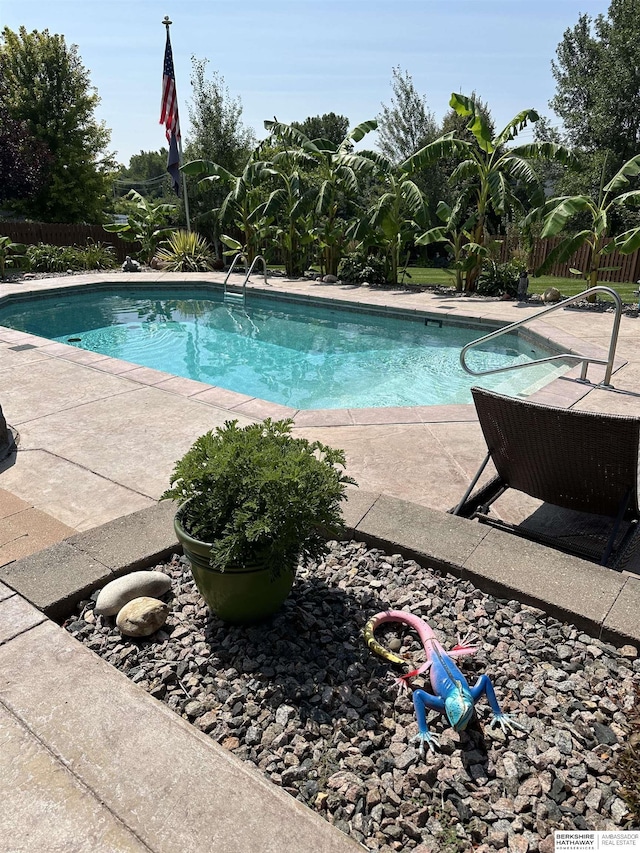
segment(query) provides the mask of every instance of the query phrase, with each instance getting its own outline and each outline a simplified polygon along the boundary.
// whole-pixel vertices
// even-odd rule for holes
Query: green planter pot
[[[198,589],[211,611],[222,620],[231,623],[246,623],[259,621],[268,617],[277,611],[289,594],[295,577],[295,567],[283,568],[278,576],[273,579],[271,570],[258,565],[241,567],[227,567],[224,572],[211,568],[209,561],[211,544],[192,538],[182,527],[179,510],[174,519],[174,528],[184,554],[191,566],[192,573]]]

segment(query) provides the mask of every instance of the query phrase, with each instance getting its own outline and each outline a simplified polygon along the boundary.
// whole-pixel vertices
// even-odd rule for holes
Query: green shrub
[[[27,246],[27,255],[31,269],[36,272],[63,272],[68,269],[77,270],[82,268],[77,253],[73,247],[56,246],[47,244],[39,243],[40,244]]]
[[[155,258],[162,269],[177,272],[186,272],[209,271],[213,269],[213,255],[211,247],[203,237],[195,232],[188,232],[184,230],[178,230],[170,235],[164,246],[156,251]]]
[[[221,571],[230,566],[261,565],[270,568],[276,576],[283,567],[293,566],[300,555],[306,559],[316,559],[326,552],[326,537],[342,532],[342,518],[339,505],[345,496],[345,484],[355,482],[338,469],[345,464],[344,452],[322,444],[291,436],[292,420],[275,421],[267,420],[238,429],[237,421],[227,421],[224,426],[202,435],[175,465],[170,488],[162,495],[162,499],[174,499],[183,506],[181,521],[186,532],[196,539],[212,543],[211,566]]]
[[[70,246],[58,246],[40,243],[28,246],[26,252],[30,269],[36,272],[49,273],[97,269],[108,269],[116,266],[116,258],[112,247],[99,243],[90,242],[86,247]]]
[[[86,247],[76,249],[80,255],[84,270],[92,270],[113,269],[117,264],[114,248],[109,245],[94,241],[90,238],[88,238]]]
[[[355,252],[345,255],[342,259],[338,268],[338,277],[345,281],[360,283],[367,282],[371,284],[383,284],[386,280],[385,260],[374,255],[366,255],[360,252]]]
[[[505,294],[513,297],[517,296],[519,273],[526,268],[523,263],[512,261],[502,263],[492,260],[486,261],[478,280],[477,289],[478,294],[488,296],[501,296]]]

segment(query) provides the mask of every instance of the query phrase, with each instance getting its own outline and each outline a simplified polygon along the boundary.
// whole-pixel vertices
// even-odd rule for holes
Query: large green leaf
[[[559,243],[549,254],[545,260],[535,272],[536,276],[544,274],[556,263],[563,263],[569,260],[581,246],[588,242],[592,232],[588,230],[583,230],[572,236],[566,238]]]
[[[462,160],[454,169],[449,178],[449,183],[453,185],[459,182],[459,181],[477,177],[480,170],[479,164],[477,160],[473,158]]]
[[[629,183],[629,177],[634,177],[640,174],[640,153],[627,161],[603,189],[606,193],[618,191],[624,187]]]
[[[612,202],[617,206],[630,206],[634,207],[640,205],[640,190],[632,190],[616,197]]]
[[[467,126],[467,128],[474,136],[480,148],[488,154],[492,154],[496,147],[492,139],[492,135],[491,128],[484,116],[478,109],[475,103],[469,98],[460,94],[452,93],[450,101],[450,106],[460,115],[464,117],[471,116],[470,120]]]
[[[501,132],[497,136],[494,143],[496,148],[515,138],[519,132],[527,126],[529,122],[534,122],[539,120],[539,114],[533,109],[525,109],[514,116]]]
[[[342,184],[344,191],[349,195],[355,195],[358,190],[358,184],[356,175],[353,169],[343,165],[341,165],[336,169],[336,173]]]
[[[294,220],[300,219],[309,213],[315,201],[318,192],[317,188],[313,187],[303,193],[291,210],[291,219]]]
[[[370,174],[377,170],[378,164],[374,159],[360,154],[348,154],[340,154],[336,161],[340,166],[344,166],[352,170],[355,174],[368,173]]]
[[[598,209],[593,220],[593,226],[592,230],[596,237],[601,237],[606,233],[608,226],[608,219],[606,209]]]
[[[413,217],[419,218],[424,210],[425,204],[423,194],[416,184],[409,180],[404,180],[400,186],[402,194]]]
[[[265,216],[270,216],[274,215],[285,201],[287,196],[286,191],[282,188],[278,188],[271,193],[264,205],[264,210],[263,212]]]
[[[570,197],[565,197],[546,215],[543,228],[541,234],[541,238],[551,237],[556,235],[562,231],[569,219],[578,213],[587,210],[591,207],[591,200],[586,196],[572,196]]]
[[[315,211],[319,215],[324,214],[330,206],[333,199],[333,187],[330,181],[325,180],[321,185],[317,195]]]
[[[504,214],[507,208],[507,203],[508,193],[506,180],[504,174],[500,172],[493,171],[488,174],[487,179],[489,190],[489,194],[491,202],[491,206],[496,214],[500,216]]]
[[[415,240],[416,245],[429,245],[438,242],[449,242],[447,229],[443,227],[435,227],[421,235]]]
[[[569,149],[556,143],[548,142],[535,142],[509,149],[509,153],[514,156],[522,157],[528,159],[545,159],[560,163],[564,165],[573,166],[577,165],[578,161],[578,157]]]
[[[301,148],[310,153],[316,154],[320,154],[320,149],[315,146],[304,133],[291,125],[276,121],[264,120],[264,126],[268,131],[279,139],[287,143]]]
[[[538,184],[538,178],[535,172],[527,161],[523,158],[512,155],[504,157],[501,161],[501,167],[504,172],[527,186],[533,186]]]
[[[220,241],[229,248],[235,251],[241,252],[243,248],[242,244],[235,239],[227,235],[222,234],[220,237]]]
[[[218,164],[211,161],[201,159],[188,162],[181,167],[181,171],[188,176],[198,176],[222,179],[230,182],[234,180],[235,176]]]
[[[622,254],[629,254],[640,248],[640,226],[629,230],[617,236],[615,242],[617,250]]]
[[[432,165],[444,157],[459,156],[470,158],[475,157],[476,151],[469,142],[456,138],[453,131],[442,136],[425,146],[398,166],[399,171],[410,173],[421,170]]]
[[[436,210],[436,214],[441,221],[445,223],[449,221],[452,215],[452,209],[446,202],[441,200],[438,204]]]
[[[377,129],[378,125],[377,120],[373,119],[362,122],[356,126],[348,133],[346,139],[342,142],[342,146],[346,140],[352,140],[356,143],[362,140],[366,134]]]

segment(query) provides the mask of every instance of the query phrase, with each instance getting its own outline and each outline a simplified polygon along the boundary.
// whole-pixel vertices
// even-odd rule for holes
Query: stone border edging
[[[484,525],[386,495],[350,490],[344,513],[348,534],[367,543],[473,582],[478,588],[502,598],[515,599],[538,608],[608,642],[640,644],[640,578],[611,570]],[[168,502],[158,504],[67,539],[40,552],[0,568],[0,580],[52,619],[61,621],[69,615],[77,603],[110,580],[128,572],[153,566],[180,550],[173,529],[174,504]]]

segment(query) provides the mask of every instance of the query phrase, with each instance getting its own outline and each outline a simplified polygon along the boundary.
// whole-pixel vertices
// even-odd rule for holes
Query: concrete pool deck
[[[0,821],[0,850],[12,851],[11,837],[28,838],[23,850],[65,850],[80,837],[88,850],[309,850],[358,850],[352,842],[259,776],[84,649],[56,625],[87,592],[128,569],[151,564],[175,548],[168,504],[157,504],[175,462],[201,433],[235,417],[243,424],[267,416],[293,416],[296,433],[346,449],[349,473],[358,481],[345,510],[354,536],[454,571],[490,591],[534,604],[612,642],[640,644],[640,581],[444,513],[460,498],[486,449],[471,405],[394,409],[300,412],[0,327],[1,404],[8,423],[19,432],[19,451],[0,465],[0,735],[4,746],[0,786],[5,806]],[[511,322],[537,312],[538,307],[430,294],[325,285],[272,278],[268,291],[359,303],[493,323]],[[570,378],[557,380],[536,394],[537,400],[582,409],[640,416],[640,318],[622,317],[613,391],[577,384]],[[563,310],[535,323],[537,332],[568,348],[601,355],[607,348],[613,315]],[[72,277],[3,285],[2,294],[81,285],[84,281],[147,284],[182,280],[180,275],[154,274]],[[505,518],[529,508],[527,499],[514,496],[500,508]],[[197,278],[220,285],[222,274]],[[65,702],[51,701],[64,683]],[[57,815],[55,839],[46,815]]]

